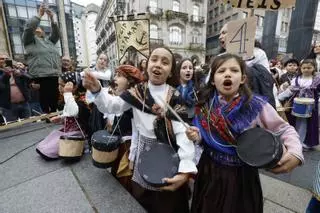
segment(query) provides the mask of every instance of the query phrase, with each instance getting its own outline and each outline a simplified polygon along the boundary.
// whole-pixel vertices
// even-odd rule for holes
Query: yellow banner
[[[119,62],[125,54],[128,48],[131,47],[135,48],[138,51],[142,54],[147,57],[149,56],[149,44],[150,46],[149,39],[149,20],[147,19],[138,19],[134,20],[124,20],[116,21],[115,23],[116,33],[118,52],[118,56]]]
[[[233,5],[232,6],[232,7],[239,8],[256,9],[275,10],[281,9],[283,8],[287,8],[295,6],[296,0],[223,0],[224,3]]]

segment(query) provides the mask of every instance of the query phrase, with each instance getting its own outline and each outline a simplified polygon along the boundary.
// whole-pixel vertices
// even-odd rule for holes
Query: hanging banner
[[[118,56],[119,62],[123,58],[128,49],[129,48],[133,48],[137,50],[139,52],[146,57],[150,56],[149,55],[149,45],[150,47],[149,36],[150,32],[149,31],[149,20],[147,19],[136,19],[134,20],[121,20],[115,21],[116,36],[117,42]]]
[[[223,0],[224,3],[233,5],[232,6],[232,7],[237,8],[257,9],[274,10],[278,10],[283,8],[287,8],[295,6],[296,0]]]
[[[253,55],[253,51],[255,39],[256,25],[257,21],[257,17],[253,16],[246,19],[239,20],[233,21],[228,22],[228,31],[226,39],[226,51],[229,53],[237,54],[238,55],[245,59],[249,58]]]

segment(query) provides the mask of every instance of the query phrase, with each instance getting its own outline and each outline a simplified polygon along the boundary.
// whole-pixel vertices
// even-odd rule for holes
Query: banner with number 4
[[[226,39],[226,49],[228,53],[232,53],[241,56],[244,60],[253,56],[253,51],[255,39],[256,29],[257,18],[258,17],[255,16],[240,20],[232,21],[228,22],[228,31]]]

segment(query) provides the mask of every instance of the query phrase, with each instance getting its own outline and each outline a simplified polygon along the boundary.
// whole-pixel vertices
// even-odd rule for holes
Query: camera
[[[13,63],[11,59],[6,59],[5,61],[5,65],[6,67],[10,67],[13,68]]]

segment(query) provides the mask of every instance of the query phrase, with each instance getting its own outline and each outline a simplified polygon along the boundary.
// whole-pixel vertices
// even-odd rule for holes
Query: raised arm
[[[50,41],[55,44],[57,43],[60,37],[60,34],[58,25],[55,21],[54,23],[54,17],[53,19],[54,14],[51,10],[47,9],[46,12],[49,18],[51,23],[51,27],[52,29],[51,34],[49,38]]]
[[[26,46],[31,43],[34,42],[35,36],[35,34],[34,33],[40,22],[41,18],[37,17],[39,16],[34,16],[28,21],[24,27],[24,30],[22,38],[23,38],[23,42],[24,46]]]
[[[24,46],[25,46],[33,42],[34,42],[35,35],[34,33],[40,22],[42,17],[43,16],[45,12],[45,8],[41,5],[38,12],[38,16],[35,16],[29,20],[26,24],[24,28],[23,36],[23,40]]]

